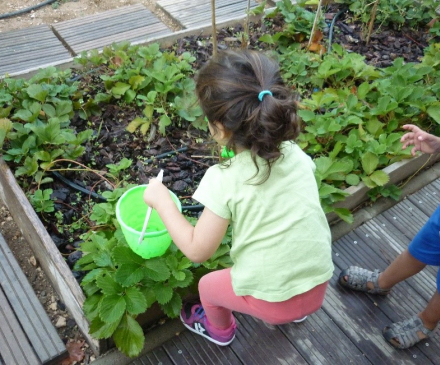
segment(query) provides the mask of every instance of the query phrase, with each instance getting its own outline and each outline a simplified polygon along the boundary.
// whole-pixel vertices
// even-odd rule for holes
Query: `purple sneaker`
[[[184,326],[191,331],[204,337],[210,341],[218,345],[223,346],[229,345],[235,337],[235,330],[236,326],[235,321],[228,329],[222,330],[213,329],[209,323],[204,310],[201,304],[185,303],[181,311],[180,318]]]

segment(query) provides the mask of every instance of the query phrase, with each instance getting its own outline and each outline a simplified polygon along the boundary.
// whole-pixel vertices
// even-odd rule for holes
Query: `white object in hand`
[[[147,228],[148,222],[150,218],[152,211],[152,207],[149,206],[147,211],[143,226],[141,234],[139,238],[138,244],[141,244],[144,238],[145,233]],[[161,169],[158,175],[157,176],[157,181],[158,179],[161,183],[163,179],[163,175],[164,171]]]

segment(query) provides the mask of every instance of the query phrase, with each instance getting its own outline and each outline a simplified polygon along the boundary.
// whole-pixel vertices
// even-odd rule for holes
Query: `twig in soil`
[[[91,169],[85,165],[82,164],[76,161],[68,159],[60,159],[52,162],[48,165],[44,171],[74,171],[72,170],[78,171],[82,171],[79,169],[72,169],[68,168],[60,169],[50,169],[52,166],[59,162],[68,162],[79,165],[80,166],[84,168],[84,170],[91,172],[95,174],[101,178],[103,180],[104,180],[114,189],[117,187],[106,178],[95,170]]]
[[[182,157],[188,160],[201,165],[209,168],[211,166],[209,165],[204,163],[190,158],[184,155],[182,155]],[[179,154],[176,149],[171,143],[168,137],[169,136],[165,136],[168,142],[171,147],[176,153],[177,154]]]
[[[418,42],[414,39],[408,35],[406,34],[403,35],[418,45],[423,48],[425,48],[425,46]]]

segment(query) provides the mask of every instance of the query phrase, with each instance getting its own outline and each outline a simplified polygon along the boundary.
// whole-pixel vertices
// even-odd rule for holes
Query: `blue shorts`
[[[440,266],[440,205],[415,237],[408,247],[410,254],[418,260],[428,265]],[[440,269],[437,275],[437,289],[440,293]]]

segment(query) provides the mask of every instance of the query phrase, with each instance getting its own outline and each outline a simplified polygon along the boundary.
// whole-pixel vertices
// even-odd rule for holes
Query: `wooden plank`
[[[30,28],[25,28],[17,30],[10,31],[4,32],[0,32],[0,42],[10,39],[15,39],[21,37],[33,37],[38,38],[39,35],[46,33],[49,31],[51,34],[49,26],[45,24],[41,24]]]
[[[81,330],[84,336],[95,353],[99,354],[102,345],[96,340],[89,335],[89,324],[82,311],[82,305],[85,299],[84,294],[64,259],[52,240],[36,214],[22,190],[18,185],[12,173],[5,162],[0,157],[0,193],[0,197],[8,208],[14,220],[20,228],[24,237],[29,243],[36,258],[57,292],[61,299]]]
[[[370,363],[364,355],[341,330],[325,312],[321,309],[311,315],[303,323],[293,323],[279,326],[281,330],[294,345],[299,352],[306,360],[308,364],[320,365],[323,364],[354,364],[361,365]]]
[[[3,40],[0,41],[0,43],[2,47],[19,46],[30,44],[37,41],[43,40],[47,42],[52,42],[52,41],[60,43],[58,39],[54,36],[53,32],[50,31],[48,32],[37,34],[33,34],[29,36],[26,36],[14,38]]]
[[[243,364],[270,364],[275,358],[283,359],[283,364],[299,365],[308,363],[289,340],[280,330],[277,326],[273,326],[253,317],[246,315],[236,313],[237,324],[238,332],[234,341],[232,342],[231,347],[237,354]]]
[[[407,247],[412,238],[428,218],[428,215],[422,212],[419,206],[415,206],[411,201],[422,201],[426,195],[426,191],[432,189],[427,187],[378,216],[368,222],[338,241],[337,251],[339,255],[338,259],[344,256],[350,260],[352,255],[356,256],[356,263],[352,261],[344,265],[354,264],[371,269],[376,268],[383,269],[401,252]],[[436,270],[426,267],[423,271],[399,284],[394,287],[391,294],[385,298],[359,293],[360,298],[367,297],[377,306],[381,308],[384,314],[389,318],[389,322],[382,325],[384,326],[411,316],[422,310],[432,295],[436,287]],[[440,344],[434,338],[429,341],[423,341],[407,351],[419,350],[434,363],[439,363]],[[339,261],[338,266],[344,268]],[[433,207],[428,211],[424,211],[429,214]],[[420,357],[415,352],[413,356]],[[356,295],[352,291],[351,295]]]
[[[165,35],[172,34],[172,31],[152,13],[142,5],[124,7],[124,12],[116,11],[111,11],[85,17],[77,21],[69,21],[57,24],[53,26],[55,31],[75,54],[94,49],[101,49],[109,45],[123,41],[128,41],[132,42],[144,40],[161,35]]]
[[[95,49],[100,49],[108,45],[128,40],[134,42],[143,39],[148,40],[149,37],[153,37],[159,35],[165,35],[170,32],[167,30],[162,30],[152,27],[147,27],[138,29],[116,35],[112,35],[98,39],[89,42],[76,44],[71,47],[77,55],[83,51]]]
[[[130,364],[137,365],[155,365],[159,364],[166,365],[172,365],[174,364],[171,360],[167,355],[165,351],[162,347],[158,347],[144,355],[145,356],[140,357]]]
[[[384,326],[390,323],[389,318],[382,312],[381,307],[383,301],[381,297],[374,303],[368,296],[362,293],[346,290],[335,283],[338,275],[334,275],[327,291],[326,299],[323,305],[323,310],[331,317],[333,321],[350,340],[365,356],[371,364],[379,365],[386,364],[416,364],[425,365],[430,363],[427,357],[417,348],[413,348],[406,350],[398,350],[389,345],[382,337],[381,331]],[[338,269],[335,274],[340,274]]]
[[[125,34],[126,32],[135,30],[143,34],[144,28],[147,27],[162,29],[168,29],[163,23],[157,22],[149,24],[145,22],[145,19],[141,16],[137,18],[126,19],[128,20],[122,24],[114,23],[113,25],[105,27],[94,27],[92,24],[88,30],[81,29],[81,31],[73,31],[68,35],[66,31],[62,35],[69,43],[69,45],[75,45],[83,42],[85,43],[92,40],[101,39],[109,35],[114,35]]]
[[[134,29],[140,26],[158,24],[162,24],[166,29],[166,26],[150,13],[146,11],[141,11],[122,18],[120,17],[101,22],[91,22],[78,27],[65,29],[60,33],[64,38],[68,38],[71,42],[77,38],[85,40],[89,39],[98,38],[94,35],[102,34],[105,30],[109,34],[116,34],[127,29]]]
[[[71,57],[67,50],[53,33],[47,25],[43,25],[22,30],[0,33],[0,56],[2,61],[0,64],[0,76],[10,73],[16,73],[34,67],[70,59]]]
[[[4,239],[0,233],[0,283],[5,294],[31,344],[34,348],[41,362],[45,364],[58,362],[68,356],[66,348],[30,285]]]
[[[156,2],[158,6],[185,27],[189,28],[195,25],[200,26],[204,24],[210,24],[212,15],[211,10],[211,2],[206,0],[185,2],[163,0]],[[246,16],[247,2],[241,1],[221,1],[216,3],[216,22],[218,23],[236,17],[242,17]],[[257,2],[251,1],[251,9],[252,9],[258,6]]]
[[[177,336],[163,344],[162,348],[170,360],[174,364],[192,364],[197,365],[204,364],[208,365],[215,364],[227,364],[234,365],[240,363],[230,346],[225,347],[221,347],[214,344],[189,331],[185,330]]]
[[[85,16],[69,20],[51,25],[58,30],[73,28],[79,26],[86,24],[97,22],[105,21],[111,18],[114,19],[123,18],[127,14],[134,13],[147,10],[151,14],[146,7],[141,4],[138,4],[130,6],[126,6],[115,9],[102,12],[93,15]]]
[[[19,64],[24,61],[30,60],[38,62],[40,64],[49,63],[45,60],[50,59],[51,61],[65,58],[65,52],[66,52],[65,48],[59,45],[59,47],[55,46],[32,50],[27,50],[23,52],[8,55],[1,58],[2,63],[4,66],[14,64]]]
[[[19,364],[27,365],[25,364],[34,365],[41,364],[20,325],[1,287],[0,288],[0,324],[1,322],[0,331],[0,360],[2,359],[5,365]]]
[[[10,65],[0,66],[0,76],[7,74],[16,73],[28,70],[32,68],[36,68],[40,69],[42,65],[47,65],[52,64],[66,60],[66,57],[60,55],[58,56],[53,56],[50,60],[44,59],[31,60],[14,65],[14,64]]]
[[[60,44],[58,40],[42,40],[38,41],[35,41],[30,44],[19,44],[3,47],[0,50],[0,55],[2,58],[2,62],[4,56],[13,55],[11,54],[18,55],[28,51],[39,50],[43,49],[43,45],[46,48],[51,48],[59,46]],[[61,49],[65,50],[64,47]]]

